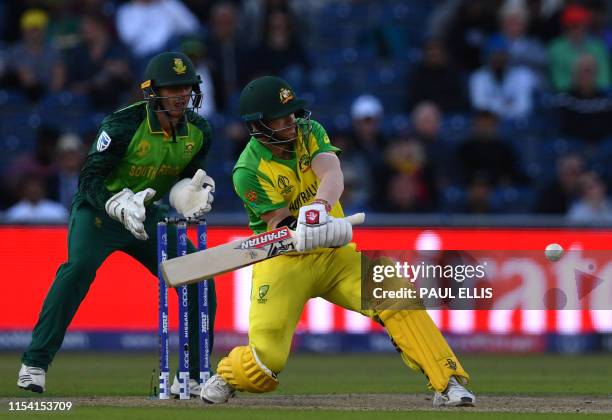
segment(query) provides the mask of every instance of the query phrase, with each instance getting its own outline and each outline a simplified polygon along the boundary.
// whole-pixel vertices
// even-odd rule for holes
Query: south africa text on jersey
[[[175,176],[179,176],[181,172],[182,168],[178,166],[162,165],[158,168],[154,166],[148,166],[132,165],[129,171],[129,175],[135,177],[146,177],[150,179],[153,179],[161,175]]]

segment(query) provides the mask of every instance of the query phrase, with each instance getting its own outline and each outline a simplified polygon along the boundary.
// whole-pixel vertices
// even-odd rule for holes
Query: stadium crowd
[[[0,211],[4,222],[65,222],[81,165],[103,116],[142,97],[139,87],[145,62],[162,50],[180,50],[191,56],[202,78],[203,104],[200,112],[211,120],[215,132],[208,170],[217,182],[216,211],[238,211],[242,207],[231,186],[231,169],[248,136],[238,116],[237,101],[241,88],[254,77],[269,73],[285,77],[310,104],[314,119],[324,124],[333,143],[343,150],[342,160],[346,184],[343,201],[348,212],[360,210],[385,213],[556,214],[577,222],[612,222],[612,207],[607,191],[612,184],[612,110],[610,52],[612,48],[611,1],[607,0],[380,0],[245,0],[241,1],[161,0],[8,0],[0,4]]]

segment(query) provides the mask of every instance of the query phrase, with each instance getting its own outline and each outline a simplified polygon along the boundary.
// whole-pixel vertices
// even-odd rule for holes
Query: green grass
[[[474,355],[461,358],[464,366],[472,376],[471,388],[478,394],[571,395],[607,396],[612,392],[612,365],[609,355],[571,356],[531,355]],[[286,370],[280,375],[280,387],[274,394],[282,394],[417,393],[427,392],[423,376],[409,370],[396,355],[295,355],[290,358]],[[244,419],[287,419],[296,420],[308,418],[329,419],[359,419],[408,418],[412,420],[425,419],[528,419],[604,417],[611,415],[500,413],[474,412],[449,410],[426,412],[304,410],[292,411],[281,409],[245,409],[202,406],[178,407],[76,407],[70,412],[40,413],[27,412],[23,413],[9,412],[6,406],[0,408],[0,418],[23,418],[31,416],[37,418],[121,418],[138,419],[169,418]],[[54,397],[123,396],[148,396],[152,369],[157,365],[156,353],[80,353],[60,352],[47,376],[47,391],[41,399]],[[15,383],[20,361],[17,353],[0,353],[0,397],[6,398],[35,396],[17,388]]]

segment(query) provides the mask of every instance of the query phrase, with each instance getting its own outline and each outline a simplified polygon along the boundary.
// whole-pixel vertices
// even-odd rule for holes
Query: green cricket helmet
[[[157,111],[165,111],[159,108],[161,104],[160,100],[164,97],[159,96],[158,88],[177,86],[192,86],[191,103],[191,107],[187,107],[195,110],[201,106],[202,94],[200,89],[201,77],[196,74],[194,64],[185,54],[178,52],[165,52],[157,55],[152,58],[147,65],[145,72],[145,80],[140,84],[146,99],[150,101],[154,106],[151,108]]]
[[[296,140],[278,140],[273,135],[278,131],[284,130],[292,126],[274,130],[268,126],[267,122],[293,114],[297,117],[295,125],[309,123],[310,112],[305,109],[306,101],[297,97],[291,86],[283,79],[273,76],[264,76],[250,81],[241,92],[239,103],[239,110],[241,117],[247,124],[251,135],[257,137],[263,136],[269,138],[270,142],[279,143]]]

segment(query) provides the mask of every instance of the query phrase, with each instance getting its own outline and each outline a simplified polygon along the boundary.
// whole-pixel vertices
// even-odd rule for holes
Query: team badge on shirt
[[[265,297],[267,294],[269,290],[270,285],[263,285],[259,287],[258,294],[259,298],[257,300],[258,303],[263,304],[267,302],[267,300]]]
[[[308,170],[311,164],[311,159],[310,155],[306,154],[305,154],[300,157],[299,162],[299,167],[301,172],[304,172]]]
[[[137,156],[142,157],[143,157],[147,154],[148,154],[151,148],[151,144],[147,141],[143,140],[138,144],[136,152]]]
[[[184,145],[186,146],[185,147],[184,152],[186,154],[192,154],[194,149],[194,144],[192,143],[188,143]]]
[[[102,131],[99,136],[97,140],[96,148],[98,152],[102,152],[106,150],[110,146],[111,140],[110,136],[104,131]]]

